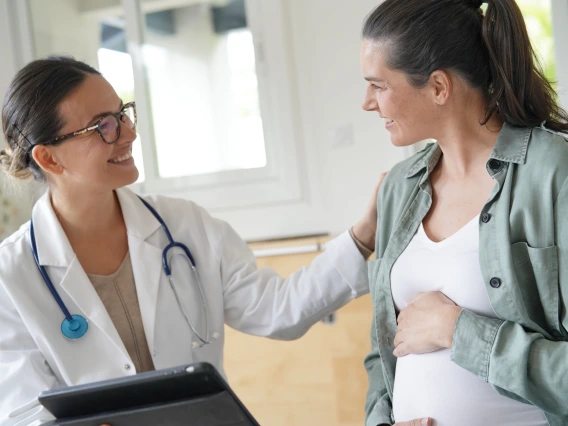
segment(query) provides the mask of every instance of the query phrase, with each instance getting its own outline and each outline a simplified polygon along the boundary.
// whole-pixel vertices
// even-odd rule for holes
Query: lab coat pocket
[[[562,336],[561,330],[560,313],[558,251],[557,245],[544,248],[534,248],[523,242],[518,242],[511,246],[513,261],[519,289],[524,300],[524,304],[531,319],[546,330],[550,330],[552,335],[557,338]]]

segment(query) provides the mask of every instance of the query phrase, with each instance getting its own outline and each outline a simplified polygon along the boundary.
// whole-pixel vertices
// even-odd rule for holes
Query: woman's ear
[[[60,175],[63,173],[64,169],[55,156],[54,147],[45,145],[36,145],[32,151],[32,156],[35,161],[42,170],[47,174]]]
[[[448,100],[450,96],[453,89],[452,81],[449,74],[445,71],[441,70],[437,70],[432,73],[429,80],[429,83],[432,89],[431,93],[433,97],[434,102],[439,105],[444,105]]]

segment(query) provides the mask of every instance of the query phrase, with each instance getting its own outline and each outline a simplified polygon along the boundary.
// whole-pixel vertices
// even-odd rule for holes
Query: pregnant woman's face
[[[407,146],[426,139],[434,137],[436,124],[440,121],[435,82],[429,81],[425,87],[417,88],[411,85],[406,75],[401,72],[392,69],[387,65],[389,48],[387,44],[364,40],[361,49],[361,61],[363,76],[368,83],[362,109],[377,112],[385,121],[385,128],[389,131],[392,143],[396,146]]]

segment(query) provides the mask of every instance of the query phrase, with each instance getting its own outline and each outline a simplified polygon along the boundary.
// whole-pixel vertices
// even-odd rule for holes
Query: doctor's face
[[[435,114],[436,106],[431,100],[428,84],[425,88],[416,88],[410,84],[404,73],[389,69],[385,59],[388,49],[382,45],[364,39],[361,50],[361,58],[362,72],[367,84],[366,92],[362,106],[363,110],[375,112],[385,120],[385,128],[390,133],[391,141],[395,146],[408,146],[433,136],[435,127],[438,119]]]
[[[112,144],[105,143],[97,131],[93,131],[70,139],[56,146],[51,147],[55,159],[62,168],[62,174],[50,176],[54,183],[58,186],[74,189],[102,192],[116,189],[135,182],[138,177],[138,171],[132,157],[132,145],[136,137],[136,133],[127,119],[125,123],[120,121],[120,137]],[[98,75],[88,75],[83,83],[64,100],[59,106],[59,115],[65,124],[59,134],[64,135],[94,125],[104,114],[121,112],[123,103],[109,83],[102,77]]]

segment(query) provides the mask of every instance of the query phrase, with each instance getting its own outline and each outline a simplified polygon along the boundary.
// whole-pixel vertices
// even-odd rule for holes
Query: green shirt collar
[[[499,134],[494,148],[490,158],[510,163],[525,164],[527,148],[531,133],[532,128],[522,127],[515,127],[505,123]],[[427,170],[422,180],[427,179],[439,160],[442,154],[440,146],[436,143],[429,149],[425,149],[422,156],[417,159],[406,175],[406,178],[410,178],[416,175],[425,169]]]

